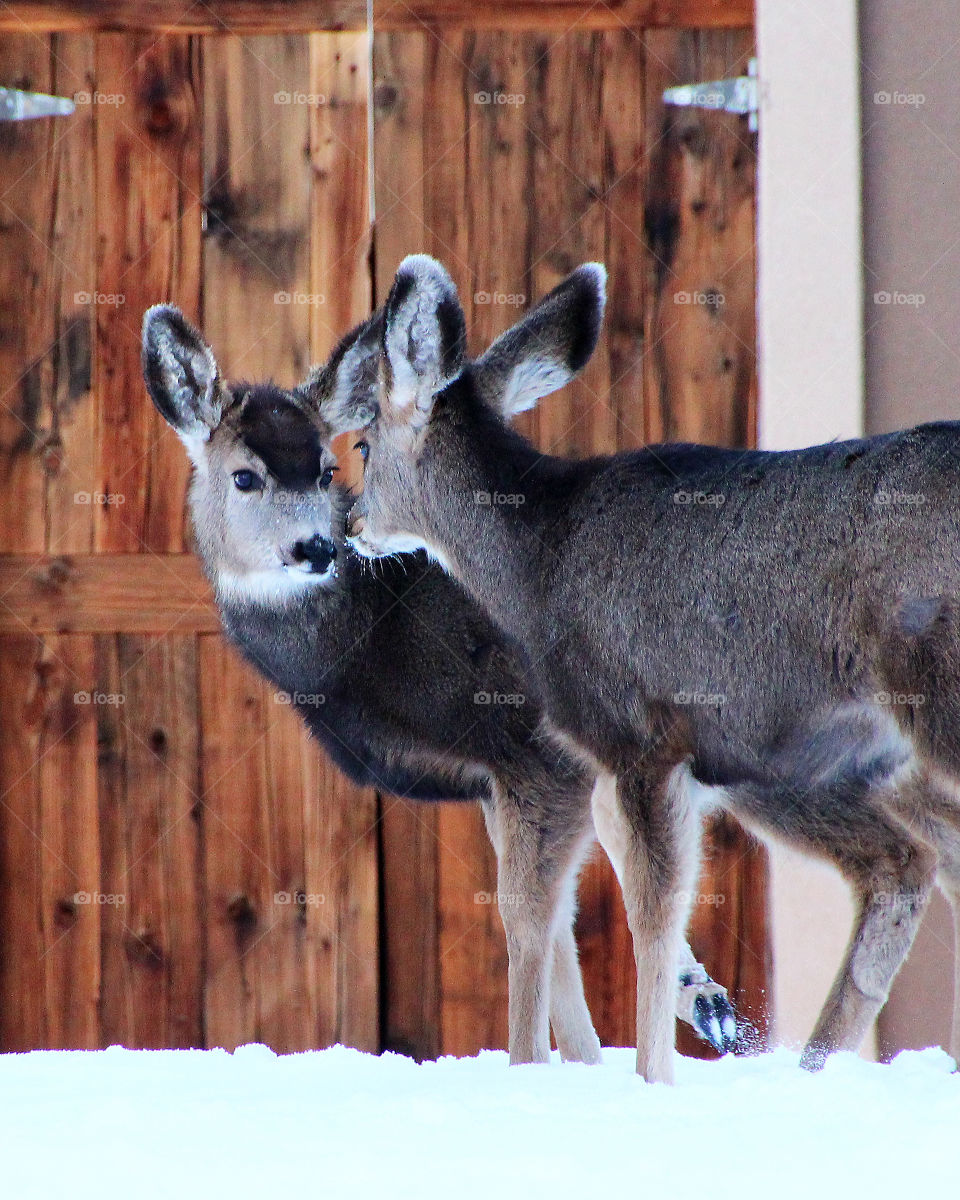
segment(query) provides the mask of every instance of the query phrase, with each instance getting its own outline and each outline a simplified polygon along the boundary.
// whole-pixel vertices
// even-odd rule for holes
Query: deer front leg
[[[721,1053],[732,1052],[737,1040],[736,1014],[725,989],[710,978],[704,967],[698,963],[688,943],[684,940],[681,944],[678,962],[676,1016],[691,1026],[698,1035]],[[597,778],[591,798],[591,808],[597,836],[606,853],[623,888],[624,861],[630,841],[630,830],[620,811],[616,791],[616,777],[602,772]]]
[[[674,1031],[678,958],[689,913],[689,899],[698,864],[698,824],[690,799],[689,768],[686,762],[665,763],[653,761],[620,773],[617,779],[617,798],[620,815],[629,829],[623,866],[623,892],[637,965],[637,1071],[649,1082],[673,1083]]]

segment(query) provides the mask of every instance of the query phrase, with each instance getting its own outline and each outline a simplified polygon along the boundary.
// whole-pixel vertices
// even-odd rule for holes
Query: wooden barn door
[[[314,164],[311,107],[278,94],[308,92],[312,68],[307,38],[213,39],[176,35],[4,33],[0,42],[1,83],[78,97],[75,117],[0,126],[0,669],[4,701],[0,771],[0,1048],[235,1045],[257,1039],[286,1051],[343,1041],[374,1050],[379,1044],[376,797],[350,788],[311,745],[290,709],[227,648],[184,531],[186,457],[145,396],[139,364],[140,320],[148,304],[171,299],[206,328],[229,375],[292,381],[334,340],[335,323],[315,320],[313,272],[310,201],[323,204],[325,182]]]
[[[750,445],[755,413],[753,139],[739,117],[664,110],[663,87],[742,71],[752,48],[750,5],[740,1],[638,7],[633,29],[607,8],[552,4],[536,21],[492,0],[426,25],[414,6],[384,6],[370,57],[361,4],[259,6],[226,0],[192,8],[157,3],[6,5],[0,17],[0,83],[78,97],[70,119],[0,126],[0,682],[0,1047],[225,1045],[261,1039],[280,1051],[343,1042],[431,1056],[506,1044],[506,956],[493,890],[495,868],[478,813],[461,806],[422,807],[350,788],[308,741],[287,707],[225,646],[183,524],[186,456],[146,399],[139,372],[139,321],[148,304],[169,298],[203,326],[228,376],[293,381],[384,294],[399,258],[417,248],[441,255],[461,287],[474,346],[479,348],[582,259],[604,259],[611,273],[604,340],[583,380],[526,418],[525,430],[549,451],[581,455],[672,437]],[[768,972],[764,855],[734,825],[714,826],[691,931],[695,950],[760,1024]],[[633,1040],[633,960],[618,888],[599,858],[585,871],[578,931],[591,1008],[606,1044]],[[327,20],[357,32],[306,32]],[[370,153],[376,221],[368,219]]]
[[[376,296],[382,301],[400,258],[415,247],[442,257],[461,290],[474,351],[478,352],[578,263],[592,258],[607,263],[609,296],[601,344],[582,379],[523,418],[520,426],[544,449],[559,454],[607,453],[657,440],[700,440],[733,446],[754,444],[756,408],[754,214],[755,139],[741,117],[666,109],[661,99],[665,86],[744,73],[753,50],[752,30],[629,29],[616,22],[608,30],[394,32],[375,38]],[[385,1039],[390,1046],[461,1054],[504,1043],[506,1034],[505,947],[496,906],[486,902],[496,867],[477,812],[454,805],[427,812],[391,799],[384,808],[384,886],[387,945]],[[732,821],[720,819],[711,825],[691,932],[693,948],[763,1034],[769,970],[765,852]],[[608,863],[597,856],[584,873],[577,932],[591,1010],[604,1044],[629,1044],[635,1039],[634,962],[619,890]],[[686,1053],[710,1053],[682,1027],[679,1044]]]

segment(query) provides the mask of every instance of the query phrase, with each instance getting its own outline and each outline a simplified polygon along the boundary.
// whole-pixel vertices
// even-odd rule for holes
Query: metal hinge
[[[691,107],[747,115],[749,131],[755,132],[757,128],[759,103],[758,96],[757,59],[751,57],[748,64],[748,75],[730,79],[674,86],[666,89],[663,94],[663,101],[670,106]]]
[[[75,110],[75,103],[72,99],[4,87],[0,87],[0,121],[20,121],[48,116],[71,115]]]

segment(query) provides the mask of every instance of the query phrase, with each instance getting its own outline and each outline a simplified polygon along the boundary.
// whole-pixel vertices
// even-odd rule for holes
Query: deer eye
[[[330,467],[325,470],[319,478],[318,483],[318,487],[322,489],[328,488],[332,482],[334,473],[339,469],[335,467]]]
[[[241,469],[234,472],[232,478],[237,489],[244,492],[262,489],[263,485],[263,480],[251,470],[247,469]]]
[[[359,450],[361,458],[364,462],[367,460],[369,453],[369,444],[364,440],[360,440],[352,447],[356,450]]]

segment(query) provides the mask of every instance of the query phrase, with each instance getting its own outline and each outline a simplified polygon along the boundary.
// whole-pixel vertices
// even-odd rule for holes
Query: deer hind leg
[[[705,968],[697,960],[689,944],[681,939],[677,968],[676,1017],[692,1027],[696,1034],[720,1053],[727,1053],[734,1049],[737,1039],[736,1014],[725,989],[711,978]],[[624,862],[630,841],[630,827],[620,810],[617,798],[615,776],[602,772],[597,778],[591,798],[591,806],[597,837],[611,862],[622,888]]]
[[[585,1000],[572,927],[577,873],[593,837],[585,795],[578,806],[540,802],[538,789],[503,789],[495,784],[493,803],[484,807],[485,820],[498,858],[498,903],[507,938],[509,995],[509,1039],[511,1064],[549,1061],[549,1024],[552,1016],[562,1058],[586,1062],[599,1062],[600,1049]]]
[[[931,772],[910,796],[908,802],[897,807],[897,814],[916,834],[934,847],[938,856],[937,881],[951,905],[955,931],[953,1016],[949,1051],[960,1067],[960,782]]]
[[[937,855],[925,841],[914,837],[890,812],[889,793],[855,802],[849,798],[828,832],[831,836],[812,842],[810,847],[832,859],[854,888],[858,911],[856,921],[844,960],[801,1058],[801,1066],[811,1070],[820,1069],[830,1053],[840,1050],[857,1051],[869,1026],[885,1003],[892,983],[913,942],[935,878]]]
[[[690,797],[690,772],[686,763],[666,765],[652,764],[619,773],[616,783],[617,823],[620,834],[618,850],[623,849],[621,882],[628,921],[633,939],[637,971],[637,1071],[649,1082],[673,1082],[674,1016],[677,1001],[678,965],[698,861],[699,828]]]

